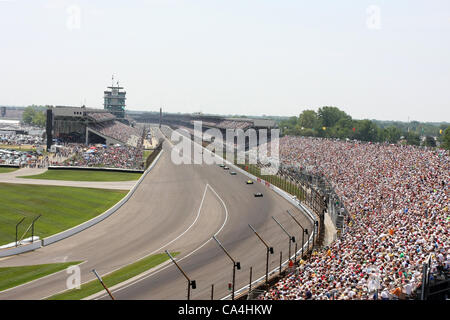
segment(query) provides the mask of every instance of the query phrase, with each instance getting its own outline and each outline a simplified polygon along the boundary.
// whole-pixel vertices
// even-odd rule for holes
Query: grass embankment
[[[13,242],[15,241],[15,226],[22,218],[26,218],[19,226],[18,234],[19,240],[35,218],[40,214],[42,215],[35,224],[35,235],[43,238],[60,232],[75,226],[88,220],[102,213],[114,205],[128,193],[128,190],[111,190],[87,188],[35,185],[9,184],[0,183],[0,245]],[[24,238],[31,236],[31,230],[28,231]]]
[[[43,173],[38,175],[24,176],[20,176],[19,178],[43,179],[48,180],[54,180],[77,181],[96,181],[100,182],[117,181],[133,181],[137,180],[141,177],[141,173],[127,172],[102,171],[90,170],[48,170]]]
[[[18,168],[1,167],[0,167],[0,173],[7,173],[12,172],[18,170]]]
[[[166,253],[163,253],[152,255],[147,257],[104,276],[100,274],[105,284],[109,289],[113,286],[127,280],[144,272],[160,264],[169,259]],[[48,300],[80,300],[103,290],[105,290],[97,279],[91,281],[81,285],[80,289],[72,289],[50,297]],[[175,252],[170,255],[175,256],[179,254],[179,252]]]
[[[143,162],[145,163],[149,155],[150,156],[153,152],[153,150],[144,150],[143,153]]]
[[[81,263],[81,261],[77,261],[75,262],[59,263],[47,264],[28,266],[8,267],[4,267],[0,268],[0,291],[1,291],[23,284],[48,275],[59,271],[63,270],[72,265],[76,265]]]

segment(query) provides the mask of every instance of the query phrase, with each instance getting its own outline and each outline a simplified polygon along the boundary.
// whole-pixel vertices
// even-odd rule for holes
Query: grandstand
[[[139,140],[142,136],[141,132],[137,129],[118,121],[115,116],[106,110],[94,109],[83,107],[74,107],[58,106],[52,109],[52,117],[51,128],[53,131],[53,137],[61,142],[73,142],[89,144],[94,143],[99,143],[109,145],[113,145],[117,144],[126,145],[137,147]]]
[[[177,114],[163,113],[160,120],[160,113],[152,112],[146,112],[144,113],[135,113],[130,115],[136,122],[147,123],[159,123],[161,119],[162,124],[168,125],[174,129],[181,128],[186,129],[192,136],[194,128],[194,122],[198,121],[202,121],[202,128],[203,132],[209,129],[219,129],[223,136],[226,137],[226,131],[240,129],[244,130],[253,129],[257,130],[262,129],[267,129],[267,141],[271,141],[271,129],[277,128],[277,125],[275,121],[270,119],[256,118],[230,118],[214,115],[205,115],[200,113],[188,114]],[[248,150],[248,136],[245,142],[245,149]],[[259,139],[259,132],[257,131],[256,133]],[[237,137],[235,137],[235,145],[237,141]]]
[[[390,300],[407,299],[442,298],[449,293],[450,248],[448,236],[449,206],[448,196],[449,166],[449,156],[448,151],[389,144],[289,136],[283,136],[279,141],[281,161],[291,179],[300,184],[306,183],[314,188],[317,180],[317,188],[329,196],[333,193],[346,212],[343,227],[339,237],[327,247],[319,248],[308,258],[301,261],[295,270],[279,281],[259,298],[272,300],[283,299],[329,300],[333,299],[352,300],[376,299]],[[320,187],[320,179],[328,182],[329,186]]]

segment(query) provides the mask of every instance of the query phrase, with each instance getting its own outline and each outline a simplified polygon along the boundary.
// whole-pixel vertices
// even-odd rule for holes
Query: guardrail
[[[35,250],[41,248],[42,246],[42,242],[40,241],[36,241],[36,242],[24,246],[20,246],[6,249],[2,250],[0,250],[0,257],[5,257],[22,253]]]
[[[4,164],[0,164],[0,167],[15,168],[20,168],[20,166],[18,165]]]
[[[69,237],[82,231],[102,221],[117,211],[121,207],[125,204],[134,193],[140,184],[146,176],[156,164],[162,154],[163,150],[162,150],[134,186],[123,199],[122,199],[112,207],[102,214],[96,217],[70,229],[66,230],[54,235],[48,237],[41,240],[28,245],[7,249],[0,251],[0,257],[4,257],[26,252],[35,250],[43,246],[49,245],[53,243]]]
[[[142,173],[146,170],[136,169],[117,168],[101,167],[91,167],[71,166],[50,166],[49,165],[48,170],[88,170],[95,171],[116,172],[121,172],[138,173]]]

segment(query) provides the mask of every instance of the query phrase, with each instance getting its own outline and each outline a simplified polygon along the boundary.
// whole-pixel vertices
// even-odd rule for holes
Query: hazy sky
[[[363,1],[236,0],[131,0],[127,1],[79,0],[0,0],[0,105],[23,105],[36,104],[69,105],[103,108],[103,92],[110,83],[112,73],[127,90],[127,109],[157,111],[161,105],[165,111],[261,115],[297,115],[306,108],[313,109],[326,105],[337,106],[355,118],[432,121],[450,121],[450,0]]]

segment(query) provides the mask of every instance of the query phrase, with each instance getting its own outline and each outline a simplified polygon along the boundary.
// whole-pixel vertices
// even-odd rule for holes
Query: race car
[[[253,184],[253,181],[252,180],[248,180],[247,179],[246,184]]]
[[[223,164],[218,165],[222,168],[226,166]]]
[[[263,194],[260,192],[256,193],[255,192],[254,197],[263,197]]]
[[[229,170],[229,167],[225,166],[222,168],[225,170]]]
[[[236,175],[236,172],[232,171],[230,171],[230,175]]]

